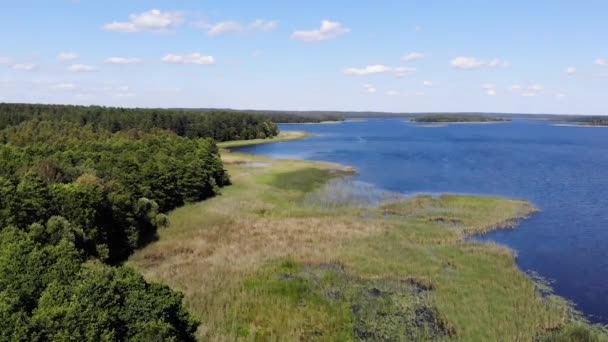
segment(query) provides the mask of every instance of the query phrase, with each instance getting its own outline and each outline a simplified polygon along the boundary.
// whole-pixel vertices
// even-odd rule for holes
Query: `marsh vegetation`
[[[170,214],[171,227],[160,231],[160,240],[133,254],[128,263],[141,271],[148,280],[163,282],[185,293],[185,305],[203,321],[197,333],[200,340],[224,341],[231,340],[355,340],[378,341],[419,340],[565,340],[582,330],[592,341],[602,339],[601,332],[579,322],[573,308],[561,298],[540,292],[539,285],[517,268],[512,251],[499,245],[474,242],[468,236],[498,228],[512,228],[517,221],[533,214],[536,208],[526,201],[487,197],[447,195],[442,196],[390,197],[374,196],[370,202],[359,190],[343,189],[352,186],[352,182],[337,179],[348,175],[348,171],[338,165],[305,161],[276,160],[237,153],[222,152],[222,157],[234,183],[219,197],[177,209]],[[249,167],[249,163],[263,163],[266,167]],[[331,198],[337,189],[342,195]]]

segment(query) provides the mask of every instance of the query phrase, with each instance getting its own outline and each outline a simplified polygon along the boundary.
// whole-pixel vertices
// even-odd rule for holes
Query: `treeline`
[[[225,109],[197,108],[177,108],[176,110],[188,112],[212,113],[217,111],[235,113],[243,113],[254,114],[264,118],[265,119],[275,123],[317,123],[325,121],[345,121],[345,116],[343,112],[308,111],[289,111],[267,110],[247,110]]]
[[[412,118],[411,121],[418,122],[434,123],[438,123],[461,122],[499,122],[512,121],[509,119],[489,116],[477,114],[430,114]]]
[[[343,121],[346,119],[342,116],[329,114],[324,114],[322,113],[306,115],[302,114],[291,114],[287,112],[269,112],[260,114],[265,118],[275,123],[317,123],[331,121]]]
[[[568,121],[580,123],[585,125],[604,126],[608,126],[608,116],[582,116],[580,117],[573,117],[568,120]]]
[[[1,116],[20,123],[5,127],[0,133],[0,318],[0,341],[101,340],[115,341],[192,340],[198,324],[182,307],[182,296],[164,286],[148,283],[137,273],[120,265],[134,250],[155,239],[157,230],[169,224],[164,213],[187,202],[198,201],[218,194],[221,187],[230,183],[214,141],[208,138],[190,138],[182,136],[162,124],[141,129],[125,128],[134,125],[137,118],[152,118],[146,111],[126,111],[126,118],[120,118],[119,111],[97,112],[91,107],[69,107],[68,115],[53,111],[61,107],[50,106],[53,110],[46,113],[41,105],[22,108],[35,108],[23,115],[11,106],[1,106],[4,111]],[[105,128],[112,123],[103,121],[115,115],[121,126],[117,132]],[[84,123],[75,118],[94,119]],[[213,131],[221,130],[216,127],[208,127]],[[54,121],[42,120],[51,117]]]
[[[96,129],[106,130],[113,132],[131,129],[146,131],[157,129],[169,130],[180,136],[194,138],[212,138],[217,141],[239,140],[254,139],[272,137],[278,134],[278,127],[266,117],[242,112],[216,111],[202,113],[198,112],[188,112],[179,110],[127,108],[92,106],[53,105],[31,104],[16,104],[0,103],[0,130],[30,120],[71,122],[83,127],[89,125]]]

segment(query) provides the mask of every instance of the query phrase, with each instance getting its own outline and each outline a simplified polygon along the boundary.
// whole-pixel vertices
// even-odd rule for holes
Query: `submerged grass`
[[[326,182],[352,171],[333,164],[304,161],[277,160],[224,151],[223,157],[234,185],[225,189],[222,196],[180,208],[170,214],[171,227],[161,231],[159,240],[136,253],[129,262],[151,280],[161,281],[184,292],[186,304],[203,322],[198,331],[198,339],[216,341],[252,340],[385,341],[418,340],[498,341],[568,341],[588,333],[591,341],[598,341],[605,336],[582,323],[574,323],[569,304],[543,295],[533,280],[517,269],[512,251],[499,245],[468,241],[467,235],[513,225],[534,212],[535,208],[525,201],[486,197],[449,195],[394,199],[378,205],[363,205],[343,197],[356,191],[343,191],[335,187],[348,186],[348,182]],[[340,197],[329,196],[338,190]]]

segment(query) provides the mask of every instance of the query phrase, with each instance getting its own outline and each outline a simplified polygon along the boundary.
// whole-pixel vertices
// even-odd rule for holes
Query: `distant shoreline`
[[[510,123],[513,121],[482,121],[460,122],[424,122],[408,121],[404,122],[410,122],[415,123],[416,127],[425,128],[433,128],[444,127],[455,124],[462,125],[472,124],[472,125],[495,124],[501,124]]]
[[[328,124],[340,124],[346,121],[321,121],[319,122],[298,122],[282,123],[278,123],[276,124],[287,125],[302,125],[300,124],[309,125]]]
[[[598,125],[580,124],[552,124],[552,126],[561,127],[576,127],[595,128],[608,128],[608,125]]]

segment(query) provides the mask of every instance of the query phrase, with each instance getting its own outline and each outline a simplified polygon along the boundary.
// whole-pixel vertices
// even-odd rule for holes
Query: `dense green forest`
[[[272,137],[278,133],[277,126],[265,117],[242,112],[214,111],[203,113],[161,109],[133,109],[113,107],[58,105],[24,104],[14,104],[0,103],[0,129],[33,119],[70,122],[83,126],[90,125],[94,128],[107,130],[113,132],[129,129],[148,131],[154,129],[163,129],[172,131],[179,136],[190,137],[203,137],[212,138],[217,141],[240,140]]]
[[[217,195],[222,187],[230,183],[220,158],[214,139],[224,140],[276,135],[277,126],[262,118],[241,113],[209,114],[117,108],[2,104],[0,110],[0,267],[0,341],[47,341],[51,340],[110,341],[192,340],[199,322],[182,308],[182,296],[165,286],[146,282],[141,275],[121,264],[134,250],[156,239],[157,230],[168,226],[166,212],[183,204]]]
[[[222,112],[245,113],[255,114],[275,123],[317,123],[325,121],[344,121],[347,113],[345,112],[306,111],[287,111],[265,110],[245,110],[225,109],[221,109]],[[190,112],[195,112],[208,113],[217,112],[219,109],[203,108],[179,108],[175,110]]]
[[[430,114],[412,118],[412,121],[416,122],[429,123],[439,123],[462,122],[501,122],[510,121],[510,119],[507,119],[477,114]]]

